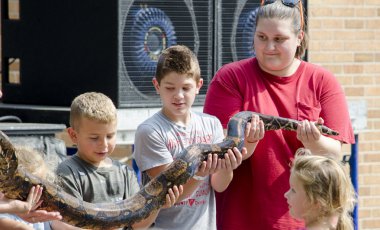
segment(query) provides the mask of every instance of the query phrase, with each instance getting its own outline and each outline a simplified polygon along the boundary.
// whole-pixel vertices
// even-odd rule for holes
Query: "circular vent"
[[[131,80],[137,89],[142,93],[146,95],[154,95],[155,91],[151,81],[155,74],[156,65],[159,56],[163,50],[170,46],[177,44],[177,39],[175,33],[174,27],[169,17],[161,9],[149,7],[150,8],[131,9],[130,14],[132,17],[132,22],[131,26],[125,27],[123,32],[125,37],[128,36],[130,39],[123,41],[123,60],[128,71]]]
[[[237,56],[238,60],[239,60],[255,56],[255,53],[253,48],[254,40],[254,36],[256,25],[256,17],[258,9],[257,7],[256,9],[252,10],[247,13],[246,13],[240,17],[239,22],[238,28],[240,28],[239,35],[237,37],[241,39],[237,46]]]

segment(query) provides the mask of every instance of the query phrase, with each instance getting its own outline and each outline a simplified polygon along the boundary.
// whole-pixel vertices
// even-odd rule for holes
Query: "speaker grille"
[[[217,21],[220,26],[217,27],[218,32],[217,51],[218,54],[217,59],[217,68],[220,68],[224,64],[254,56],[253,48],[253,41],[255,22],[256,22],[255,18],[257,10],[260,5],[260,1],[256,0],[222,0],[218,1],[217,14]]]
[[[119,31],[119,76],[120,92],[119,97],[120,105],[126,107],[157,106],[160,102],[158,97],[152,84],[152,79],[155,74],[157,60],[162,50],[172,45],[179,44],[188,46],[197,55],[201,69],[201,75],[204,80],[204,85],[195,103],[199,104],[203,103],[204,95],[207,90],[207,85],[213,74],[213,62],[212,58],[213,52],[213,9],[212,0],[170,0],[166,1],[154,0],[148,1],[121,1],[119,11],[120,16]]]

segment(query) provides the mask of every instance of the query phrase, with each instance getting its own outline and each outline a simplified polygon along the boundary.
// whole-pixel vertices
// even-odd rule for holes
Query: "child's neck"
[[[336,214],[333,215],[328,217],[320,218],[319,219],[310,221],[306,223],[306,229],[309,230],[331,230],[336,229],[338,222],[339,218],[340,217]]]
[[[111,158],[107,157],[104,160],[97,162],[90,161],[84,157],[78,152],[77,156],[81,159],[89,164],[90,164],[98,168],[101,167],[105,168],[110,167],[112,166],[112,162]]]
[[[190,124],[191,118],[191,111],[189,111],[181,116],[179,116],[175,115],[168,111],[163,108],[161,111],[163,115],[165,115],[169,120],[177,125],[185,127],[189,124]]]
[[[108,156],[107,158],[100,162],[99,163],[97,167],[108,168],[106,167],[111,167],[112,165],[112,161]]]

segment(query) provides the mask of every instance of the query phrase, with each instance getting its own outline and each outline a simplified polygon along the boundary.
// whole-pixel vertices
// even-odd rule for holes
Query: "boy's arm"
[[[191,195],[197,188],[202,182],[204,180],[195,179],[196,177],[201,178],[207,179],[209,175],[215,172],[217,165],[218,161],[218,157],[217,154],[211,155],[213,154],[209,154],[207,158],[207,161],[203,161],[200,165],[195,177],[190,178],[183,186],[183,192],[180,196],[177,201],[181,201],[185,199]],[[161,173],[167,169],[170,164],[165,164],[160,166],[159,166],[146,170],[146,172],[151,179],[157,176]]]
[[[233,176],[233,170],[237,168],[242,162],[243,159],[246,154],[247,156],[247,149],[245,148],[244,147],[241,153],[235,146],[232,151],[230,148],[224,156],[224,159],[218,159],[218,162],[217,167],[215,173],[211,175],[211,185],[215,191],[219,192],[223,192],[228,186],[232,180]]]
[[[249,158],[253,153],[259,141],[263,138],[265,133],[265,129],[263,121],[261,120],[260,119],[258,115],[253,115],[251,119],[251,122],[248,122],[244,133],[244,146],[248,153],[243,155],[243,160],[245,160]],[[224,129],[224,133],[227,137],[227,131],[228,130]]]
[[[181,201],[186,198],[190,196],[196,189],[200,184],[202,181],[191,178],[187,183],[183,185],[183,193],[178,197],[177,201]],[[162,172],[165,171],[170,164],[167,164],[159,166],[146,170],[146,171],[148,175],[151,179],[157,176]],[[204,175],[199,175],[202,176]]]
[[[166,196],[166,202],[164,206],[160,209],[165,208],[169,208],[176,203],[179,197],[183,192],[183,186],[173,186],[173,189],[169,189],[168,193]],[[158,216],[159,210],[152,212],[150,216],[147,218],[133,225],[133,228],[136,229],[145,229],[150,227]]]
[[[260,139],[264,137],[265,130],[263,121],[256,115],[252,115],[251,122],[247,123],[247,125],[244,134],[244,146],[241,152],[236,148],[229,149],[225,155],[225,159],[218,159],[217,169],[211,177],[211,185],[215,191],[219,192],[223,192],[229,185],[233,178],[233,170],[237,168],[241,164],[243,160],[248,159],[253,153]],[[227,135],[226,130],[224,130],[224,135]]]

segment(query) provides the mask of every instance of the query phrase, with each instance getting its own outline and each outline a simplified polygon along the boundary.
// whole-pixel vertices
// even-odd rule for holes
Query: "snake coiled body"
[[[165,202],[165,198],[169,188],[171,188],[175,185],[185,184],[196,173],[201,162],[206,159],[208,153],[216,153],[222,158],[228,149],[235,147],[242,148],[244,144],[244,131],[247,124],[251,120],[252,114],[257,114],[263,122],[266,130],[277,130],[281,129],[295,131],[299,123],[295,120],[256,113],[244,111],[238,113],[230,119],[228,124],[227,135],[223,142],[215,144],[195,144],[191,145],[182,151],[175,161],[173,161],[165,171],[153,179],[136,194],[130,198],[119,202],[111,203],[102,203],[94,204],[82,201],[77,199],[65,192],[59,186],[41,178],[34,176],[23,167],[19,166],[14,147],[5,134],[0,131],[0,144],[1,148],[0,159],[0,189],[7,197],[15,199],[26,199],[28,192],[33,185],[42,185],[44,188],[42,197],[43,201],[43,209],[50,211],[59,211],[63,217],[63,221],[79,227],[95,229],[104,229],[122,227],[126,226],[130,227],[135,223],[140,221],[147,217],[154,211],[159,209]],[[317,125],[321,132],[328,135],[338,135],[338,133],[322,125]]]

